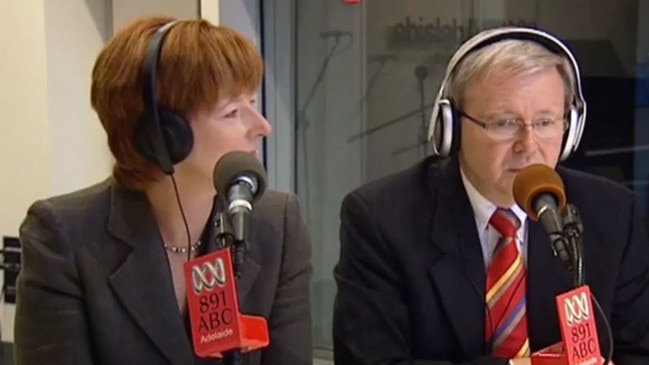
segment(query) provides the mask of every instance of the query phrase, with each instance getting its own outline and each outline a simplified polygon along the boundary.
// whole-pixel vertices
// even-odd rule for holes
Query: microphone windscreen
[[[239,178],[245,177],[253,180],[254,185],[253,190],[253,199],[257,199],[263,195],[267,185],[267,178],[265,169],[259,160],[253,155],[247,152],[239,151],[234,151],[225,154],[219,159],[214,168],[213,173],[213,181],[217,194],[226,196],[231,185]]]
[[[563,181],[554,169],[546,165],[540,164],[535,164],[526,167],[519,172],[515,178],[513,184],[513,194],[516,202],[534,221],[539,219],[533,205],[536,198],[541,194],[548,194],[553,196],[557,203],[557,209],[562,210],[566,204],[566,199]]]

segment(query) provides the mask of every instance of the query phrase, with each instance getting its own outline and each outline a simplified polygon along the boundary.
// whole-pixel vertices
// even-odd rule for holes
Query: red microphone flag
[[[246,353],[269,345],[269,338],[266,320],[262,317],[244,315],[240,313],[235,279],[234,275],[230,248],[219,250],[185,263],[184,268],[187,291],[187,295],[193,344],[195,353],[201,357],[214,357],[221,358],[225,352],[232,350],[239,350]]]
[[[591,294],[589,286],[585,285],[557,296],[556,303],[559,316],[559,323],[561,331],[562,342],[558,343],[532,354],[531,359],[532,365],[601,365],[604,361],[601,355],[594,312],[592,304]]]

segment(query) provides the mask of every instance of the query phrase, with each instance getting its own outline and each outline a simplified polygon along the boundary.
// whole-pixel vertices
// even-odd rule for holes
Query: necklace
[[[179,253],[184,254],[182,253],[187,253],[187,247],[179,247],[166,244],[164,244],[165,249],[166,249],[174,253]],[[191,251],[193,252],[202,244],[201,239],[191,246]]]

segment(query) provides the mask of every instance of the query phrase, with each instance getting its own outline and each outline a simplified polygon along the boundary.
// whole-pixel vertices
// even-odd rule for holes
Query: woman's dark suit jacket
[[[75,193],[36,202],[30,208],[20,230],[23,266],[17,284],[18,295],[15,322],[15,357],[17,365],[85,365],[89,364],[140,365],[168,364],[177,365],[200,364],[220,364],[219,360],[211,359],[207,361],[195,358],[185,322],[178,309],[165,249],[145,195],[121,188],[110,179],[102,183]],[[240,308],[243,313],[263,316],[267,319],[270,335],[270,347],[246,355],[246,365],[312,365],[312,352],[309,283],[312,270],[310,241],[295,196],[268,190],[255,205],[251,223],[250,245],[239,285]],[[207,243],[206,251],[215,250],[214,243]]]

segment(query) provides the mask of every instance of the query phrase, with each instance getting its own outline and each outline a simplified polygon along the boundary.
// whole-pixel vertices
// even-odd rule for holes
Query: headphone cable
[[[187,261],[191,261],[191,251],[192,247],[191,242],[191,236],[188,224],[186,217],[181,200],[178,187],[174,175],[171,175],[171,178],[173,185],[176,198],[184,224],[187,236]]]

